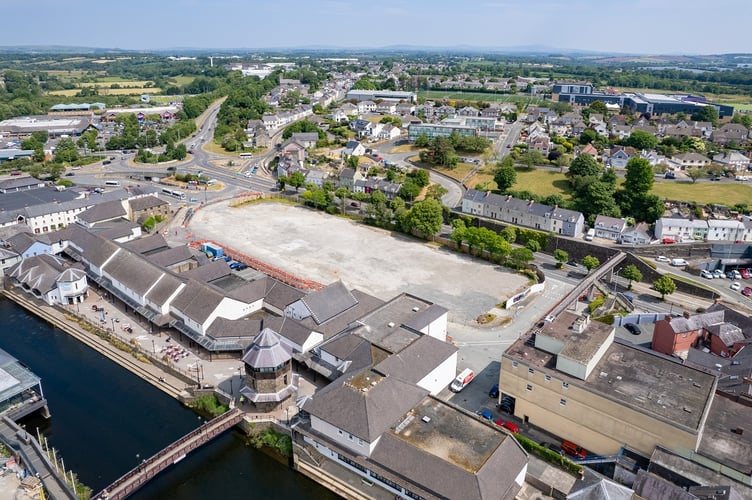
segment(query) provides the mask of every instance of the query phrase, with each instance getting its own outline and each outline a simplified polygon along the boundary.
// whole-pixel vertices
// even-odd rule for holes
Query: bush
[[[215,394],[208,394],[197,398],[189,404],[190,407],[200,412],[204,412],[214,417],[221,415],[230,410],[227,406],[220,404]]]
[[[545,461],[561,467],[573,474],[579,475],[583,473],[583,467],[573,462],[560,454],[542,446],[535,442],[519,434],[515,434],[515,437],[522,447],[529,453],[538,457]]]
[[[608,314],[595,318],[594,319],[594,320],[609,325],[613,325],[614,323],[614,315],[612,314]]]
[[[596,298],[588,305],[588,309],[591,314],[599,307],[605,303],[606,297],[604,296],[600,296]]]

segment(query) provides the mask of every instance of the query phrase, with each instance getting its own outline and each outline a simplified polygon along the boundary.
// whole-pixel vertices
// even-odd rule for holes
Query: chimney
[[[683,310],[683,317],[687,319],[689,319],[691,317],[691,313],[689,311],[685,310],[684,312]]]

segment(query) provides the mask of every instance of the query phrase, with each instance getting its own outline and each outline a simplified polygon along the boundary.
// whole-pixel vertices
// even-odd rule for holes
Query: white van
[[[587,241],[592,241],[594,238],[595,234],[595,230],[593,229],[589,229],[586,234],[585,239]]]
[[[473,370],[466,368],[458,375],[450,385],[450,389],[454,392],[459,392],[473,380],[475,375]]]
[[[676,259],[671,259],[670,264],[671,266],[675,266],[679,267],[688,265],[688,263],[685,259],[679,258],[674,258]]]

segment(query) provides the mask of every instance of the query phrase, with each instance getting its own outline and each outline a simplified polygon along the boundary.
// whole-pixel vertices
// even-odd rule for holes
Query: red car
[[[746,287],[740,292],[745,296],[752,296],[752,287]]]
[[[575,443],[565,440],[561,445],[562,450],[569,455],[578,458],[585,458],[588,454],[587,450],[586,450]]]
[[[511,422],[507,422],[502,420],[503,419],[497,419],[495,422],[496,425],[506,428],[506,429],[515,434],[519,434],[519,429],[517,425]]]
[[[740,273],[741,277],[745,279],[749,279],[751,275],[747,269],[740,269]]]

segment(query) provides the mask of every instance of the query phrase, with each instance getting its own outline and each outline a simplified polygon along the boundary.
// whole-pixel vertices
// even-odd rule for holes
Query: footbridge
[[[136,467],[125,474],[92,498],[99,499],[118,500],[128,497],[165,469],[185,458],[187,454],[212,440],[240,422],[243,418],[243,412],[235,408],[208,422],[169,445],[156,454],[144,460]]]

